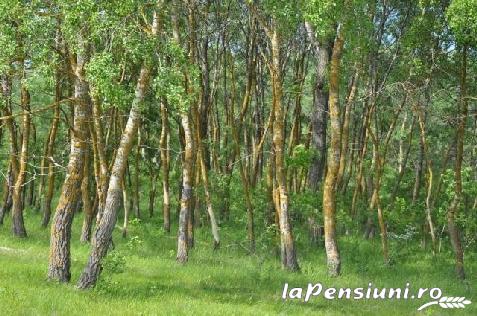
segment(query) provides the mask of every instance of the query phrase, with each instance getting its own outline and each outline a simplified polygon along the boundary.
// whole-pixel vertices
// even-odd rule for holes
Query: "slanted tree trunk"
[[[92,243],[92,249],[87,263],[82,273],[78,282],[78,287],[81,289],[89,288],[95,285],[101,270],[101,261],[106,255],[112,239],[112,234],[117,218],[117,212],[121,204],[122,188],[121,184],[124,176],[127,162],[127,158],[131,150],[140,119],[140,109],[149,83],[150,71],[148,66],[142,66],[136,87],[134,100],[131,107],[128,120],[126,126],[123,131],[112,169],[104,208],[102,216],[96,228]]]
[[[91,118],[91,105],[88,93],[89,88],[88,84],[85,80],[84,67],[86,63],[85,55],[77,54],[76,63],[72,67],[76,76],[75,82],[74,118],[73,129],[71,136],[71,151],[67,168],[67,172],[51,227],[50,247],[48,273],[48,279],[63,282],[69,282],[71,276],[70,269],[70,251],[71,229],[73,218],[75,212],[80,198],[82,181],[84,170],[84,158],[88,134],[88,123]]]
[[[330,132],[330,147],[329,151],[328,168],[326,175],[323,192],[323,208],[324,224],[325,246],[327,258],[328,272],[329,276],[336,276],[340,274],[341,262],[336,233],[336,184],[340,163],[340,131],[339,86],[341,57],[344,41],[339,29],[333,47],[329,79],[330,84],[329,93],[329,110],[331,126]]]

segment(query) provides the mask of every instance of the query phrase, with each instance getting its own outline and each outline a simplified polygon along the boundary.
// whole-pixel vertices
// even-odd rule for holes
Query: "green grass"
[[[87,258],[89,246],[80,244],[79,237],[82,214],[75,218],[72,240],[72,284],[59,284],[46,281],[46,275],[49,246],[49,230],[40,229],[40,215],[27,211],[26,224],[29,235],[27,239],[16,239],[11,236],[9,219],[0,230],[0,314],[5,315],[276,315],[418,315],[468,315],[477,314],[477,302],[467,306],[464,310],[446,310],[433,306],[422,312],[417,312],[417,308],[430,300],[325,300],[322,295],[307,302],[281,300],[281,292],[286,281],[292,287],[306,287],[308,282],[321,283],[326,287],[366,287],[370,281],[378,287],[404,287],[407,281],[411,284],[411,289],[422,287],[441,288],[445,296],[463,296],[475,301],[477,292],[475,285],[476,254],[469,254],[466,258],[468,280],[459,283],[454,277],[451,253],[446,252],[433,257],[412,243],[405,247],[395,242],[391,243],[394,265],[383,266],[380,251],[379,240],[366,241],[353,237],[343,237],[340,241],[343,262],[342,277],[330,279],[326,274],[324,248],[310,248],[304,237],[299,237],[298,251],[301,268],[300,273],[291,273],[281,270],[278,259],[274,252],[260,247],[257,255],[248,255],[243,240],[246,230],[234,230],[224,225],[221,230],[221,249],[214,252],[211,248],[211,238],[208,227],[199,228],[196,235],[197,242],[187,265],[181,266],[175,262],[175,227],[170,235],[163,233],[159,220],[145,221],[139,224],[132,224],[128,238],[120,238],[120,228],[115,229],[115,251],[109,256],[99,284],[94,290],[82,291],[75,289],[75,284]],[[121,268],[121,263],[124,259],[125,265]],[[112,268],[116,263],[120,267]]]

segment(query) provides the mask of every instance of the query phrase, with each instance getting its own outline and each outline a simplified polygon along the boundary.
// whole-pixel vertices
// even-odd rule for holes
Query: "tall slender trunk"
[[[22,194],[24,188],[27,166],[28,153],[31,117],[30,116],[30,94],[22,82],[21,91],[21,100],[23,121],[22,126],[22,143],[19,162],[19,168],[16,180],[14,185],[12,199],[12,229],[14,236],[22,238],[27,236],[26,230],[24,224],[23,214],[24,208]]]
[[[189,231],[188,226],[191,215],[191,204],[193,196],[192,177],[193,179],[193,156],[194,144],[190,121],[188,113],[181,113],[181,124],[184,131],[185,141],[184,156],[182,170],[182,190],[180,202],[180,208],[177,253],[176,260],[180,263],[186,263],[188,259],[189,241]]]
[[[196,157],[195,152],[200,141],[194,132],[194,128],[199,129],[198,122],[194,122],[197,109],[197,104],[198,100],[194,99],[190,102],[188,110],[183,109],[181,116],[181,125],[184,132],[184,153],[182,167],[182,187],[180,207],[177,253],[176,261],[180,263],[186,263],[188,259],[188,250],[194,246],[194,217],[198,200],[194,196],[194,184],[200,178],[196,177],[197,170],[195,168]],[[197,44],[196,31],[195,11],[196,1],[190,0],[187,3],[187,22],[190,33],[189,39],[187,44],[188,50],[188,59],[191,64],[197,64]],[[171,15],[173,27],[173,36],[176,43],[180,45],[179,29],[176,9],[174,6],[174,13]],[[191,95],[193,87],[189,79],[189,74],[186,69],[183,73],[184,77],[184,91]]]
[[[331,125],[330,134],[330,144],[328,164],[328,169],[326,175],[323,192],[323,207],[324,225],[325,245],[327,260],[328,272],[330,276],[336,276],[340,274],[341,262],[336,233],[336,183],[339,170],[340,160],[340,131],[339,86],[341,56],[344,42],[341,31],[339,29],[333,46],[329,79],[330,84],[329,93],[329,112]]]
[[[286,175],[284,157],[284,116],[282,102],[282,85],[280,57],[280,46],[279,37],[276,29],[274,28],[271,35],[272,59],[271,69],[273,106],[272,111],[274,112],[273,131],[273,148],[275,163],[275,176],[277,184],[278,195],[277,208],[277,212],[279,216],[279,222],[281,241],[281,252],[282,266],[287,269],[294,271],[299,269],[296,253],[289,213],[289,200],[286,182]]]
[[[163,173],[162,175],[163,197],[163,226],[164,230],[168,233],[170,232],[170,193],[169,178],[169,174],[170,166],[169,168],[170,157],[169,140],[170,138],[169,133],[169,129],[168,110],[164,102],[161,102],[161,114],[162,126],[160,142],[160,149],[162,169]]]
[[[328,103],[329,97],[326,88],[326,71],[329,61],[329,54],[327,45],[323,45],[319,48],[317,48],[317,55],[318,61],[316,70],[317,74],[314,90],[314,95],[313,108],[311,117],[312,133],[311,148],[314,152],[312,161],[309,172],[309,184],[312,189],[317,190],[320,182],[322,181],[324,174],[326,162],[326,155],[327,149],[326,145],[327,133]]]

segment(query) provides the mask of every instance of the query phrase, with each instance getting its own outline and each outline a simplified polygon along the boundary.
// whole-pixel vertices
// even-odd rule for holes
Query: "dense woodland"
[[[284,270],[300,271],[301,252],[326,252],[327,262],[314,262],[315,267],[325,267],[331,276],[341,275],[342,258],[353,253],[340,253],[340,239],[353,235],[358,244],[374,238],[380,241],[382,266],[400,265],[394,251],[413,242],[423,252],[455,266],[455,278],[466,279],[466,256],[477,250],[477,2],[473,0],[430,0],[416,1],[382,0],[297,1],[133,0],[122,1],[66,0],[0,0],[0,73],[1,85],[0,168],[2,176],[0,229],[20,238],[32,238],[23,217],[37,215],[34,225],[51,230],[47,280],[71,282],[71,249],[73,220],[82,222],[81,241],[90,248],[82,273],[72,279],[82,290],[96,285],[105,259],[115,247],[114,230],[121,230],[122,238],[130,238],[130,225],[141,227],[154,219],[166,234],[176,238],[176,261],[185,265],[198,246],[214,248],[213,256],[221,256],[224,227],[236,227],[238,240],[248,254],[261,253],[280,262]]]

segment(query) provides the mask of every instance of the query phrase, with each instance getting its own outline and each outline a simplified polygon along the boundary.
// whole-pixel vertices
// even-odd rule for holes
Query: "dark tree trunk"
[[[314,31],[309,23],[306,23],[308,36],[312,41],[318,62],[317,62],[315,87],[313,93],[314,93],[313,106],[311,118],[312,131],[311,148],[314,152],[309,172],[309,186],[315,190],[317,190],[319,184],[322,180],[324,175],[326,160],[326,153],[327,151],[326,142],[328,103],[328,92],[326,88],[326,71],[329,61],[329,48],[325,45],[319,45],[314,36]]]
[[[28,150],[31,121],[30,112],[30,93],[22,83],[21,92],[21,98],[23,122],[22,135],[22,143],[19,162],[19,171],[14,185],[12,199],[12,229],[14,236],[22,238],[27,237],[26,229],[25,229],[23,216],[24,206],[24,188],[27,168]]]
[[[51,227],[50,252],[49,256],[48,279],[63,282],[69,282],[71,276],[70,269],[70,251],[71,229],[73,218],[79,201],[81,197],[81,187],[83,176],[84,158],[88,135],[88,123],[91,118],[91,104],[88,93],[89,87],[84,77],[84,68],[86,61],[83,56],[78,54],[75,65],[72,65],[75,71],[75,97],[77,100],[74,104],[74,130],[71,134],[71,149],[66,176]]]

